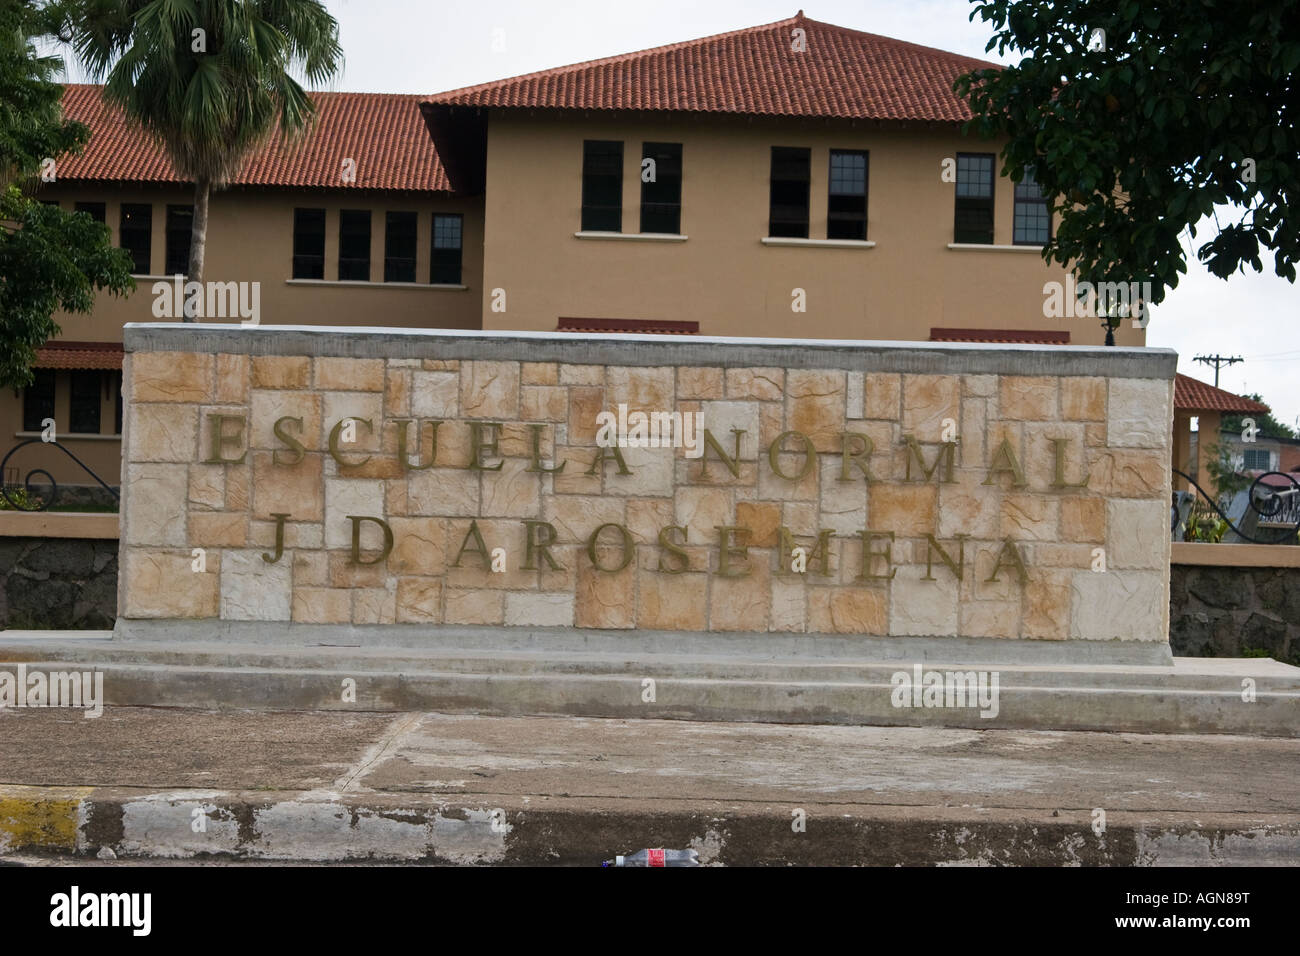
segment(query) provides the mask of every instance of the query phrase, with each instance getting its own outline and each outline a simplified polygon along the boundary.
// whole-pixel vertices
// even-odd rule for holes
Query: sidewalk
[[[424,713],[228,712],[110,706],[98,720],[71,710],[0,710],[0,853],[68,853],[124,857],[316,860],[376,859],[443,863],[588,865],[648,846],[695,847],[704,862],[725,864],[1038,865],[1300,864],[1300,740],[1233,736],[821,726],[549,717],[481,717]]]

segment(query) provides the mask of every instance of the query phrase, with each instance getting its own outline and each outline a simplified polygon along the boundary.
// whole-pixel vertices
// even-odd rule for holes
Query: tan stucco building
[[[256,287],[259,323],[529,330],[700,332],[707,335],[916,340],[961,338],[1099,345],[1104,334],[1096,318],[1048,316],[1044,284],[1065,282],[1065,269],[1044,264],[1039,250],[1052,225],[1036,187],[999,176],[1001,145],[961,134],[969,109],[950,89],[958,74],[993,64],[803,18],[425,97],[318,93],[319,123],[298,145],[270,141],[212,201],[204,281]],[[0,424],[15,442],[36,433],[40,421],[52,416],[61,442],[114,484],[119,471],[120,344],[124,322],[178,318],[165,284],[187,259],[190,191],[157,148],[102,105],[97,86],[69,86],[66,112],[92,128],[86,153],[63,161],[39,198],[103,218],[115,241],[136,256],[138,289],[126,299],[101,298],[92,315],[59,316],[63,334],[42,352],[37,386],[0,404]],[[63,482],[90,483],[82,471],[42,449],[28,449]],[[1127,322],[1116,334],[1118,345],[1143,345],[1146,333]],[[12,463],[6,481],[36,465],[30,457]],[[205,321],[238,321],[249,316],[227,312]]]

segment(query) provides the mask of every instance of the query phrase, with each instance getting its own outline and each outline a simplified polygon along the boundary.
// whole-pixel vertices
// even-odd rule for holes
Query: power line
[[[1223,356],[1216,354],[1209,356],[1199,355],[1194,357],[1194,361],[1213,366],[1215,370],[1215,379],[1214,384],[1217,389],[1219,383],[1219,375],[1220,369],[1240,362],[1244,362],[1244,358],[1240,356]]]

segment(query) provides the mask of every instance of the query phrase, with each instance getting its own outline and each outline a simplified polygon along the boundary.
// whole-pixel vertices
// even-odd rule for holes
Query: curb
[[[1094,831],[1092,809],[1038,811],[945,807],[819,805],[804,816],[802,831],[793,822],[801,809],[782,805],[739,806],[714,802],[674,807],[660,800],[653,808],[623,800],[569,797],[479,799],[471,803],[411,793],[342,795],[323,791],[181,791],[145,793],[124,788],[0,786],[0,856],[21,852],[122,858],[310,862],[370,861],[444,865],[598,865],[604,860],[648,846],[694,848],[703,864],[741,866],[764,865],[994,865],[1042,866],[1295,865],[1300,862],[1300,819],[1293,815],[1114,812],[1100,834]]]

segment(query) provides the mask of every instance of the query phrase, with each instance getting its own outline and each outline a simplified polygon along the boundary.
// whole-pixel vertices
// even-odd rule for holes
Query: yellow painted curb
[[[0,786],[0,853],[36,848],[73,851],[76,847],[79,821],[79,810],[83,800],[93,792],[92,787],[46,787]]]

